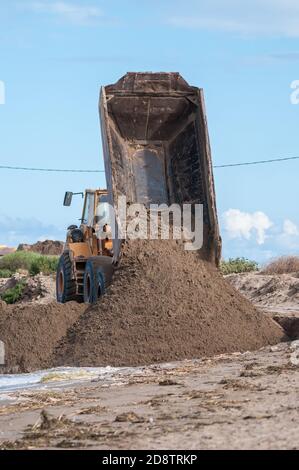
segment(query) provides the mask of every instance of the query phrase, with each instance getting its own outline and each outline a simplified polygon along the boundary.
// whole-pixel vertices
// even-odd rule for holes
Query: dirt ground
[[[257,352],[237,353],[201,360],[183,361],[165,366],[158,365],[133,369],[129,372],[120,370],[111,380],[100,379],[62,388],[57,382],[48,383],[46,389],[41,385],[39,389],[7,393],[0,403],[0,448],[5,449],[84,448],[99,449],[299,449],[298,431],[299,409],[298,404],[299,382],[299,341],[267,347]]]

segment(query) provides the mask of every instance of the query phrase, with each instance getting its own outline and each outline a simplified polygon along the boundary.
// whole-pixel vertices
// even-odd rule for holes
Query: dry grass
[[[299,257],[297,256],[284,256],[274,260],[264,267],[262,271],[261,270],[261,274],[285,274],[290,273],[299,272]]]

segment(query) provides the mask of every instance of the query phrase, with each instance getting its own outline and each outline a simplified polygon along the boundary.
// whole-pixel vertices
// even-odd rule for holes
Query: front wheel
[[[95,263],[88,261],[86,264],[84,276],[84,290],[83,288],[84,296],[84,303],[92,304],[97,302],[101,296],[103,292],[103,276],[101,272],[100,267]]]
[[[73,278],[72,273],[72,264],[70,256],[67,252],[61,255],[58,266],[56,276],[56,294],[57,302],[61,303],[65,303],[72,300],[77,300],[76,289],[76,282]]]

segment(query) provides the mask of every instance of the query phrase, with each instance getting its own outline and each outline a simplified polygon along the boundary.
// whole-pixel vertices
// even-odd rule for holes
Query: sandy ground
[[[267,275],[256,272],[253,273],[234,274],[226,276],[226,280],[230,283],[258,308],[265,314],[271,317],[281,325],[291,339],[299,338],[299,273]]]
[[[267,347],[255,352],[237,353],[199,360],[183,361],[171,364],[121,369],[110,378],[101,376],[78,381],[68,384],[59,381],[59,374],[49,375],[49,379],[30,389],[0,393],[0,449],[86,448],[97,449],[299,449],[298,431],[299,413],[298,401],[299,391],[299,340]],[[244,295],[269,315],[286,322],[293,334],[292,339],[299,338],[298,279],[296,275],[264,276],[258,274],[230,275],[229,280]],[[50,301],[51,293],[44,301]]]
[[[84,448],[109,449],[299,449],[298,429],[299,413],[298,401],[299,385],[299,341],[264,348],[260,351],[240,354],[225,355],[199,361],[184,361],[164,367],[158,365],[133,369],[128,373],[119,372],[112,381],[101,379],[61,388],[57,382],[46,384],[49,388],[7,393],[0,405],[0,448]]]
[[[238,290],[255,305],[264,311],[273,312],[279,312],[286,315],[290,313],[297,312],[299,313],[299,273],[275,275],[269,275],[261,274],[257,272],[251,273],[234,274],[225,276],[226,280]]]

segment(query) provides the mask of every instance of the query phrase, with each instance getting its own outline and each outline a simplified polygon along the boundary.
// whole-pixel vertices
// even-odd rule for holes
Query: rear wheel
[[[61,255],[58,266],[56,276],[56,294],[57,302],[61,303],[65,303],[72,300],[77,300],[76,289],[76,281],[72,277],[72,264],[70,256],[67,252]]]

